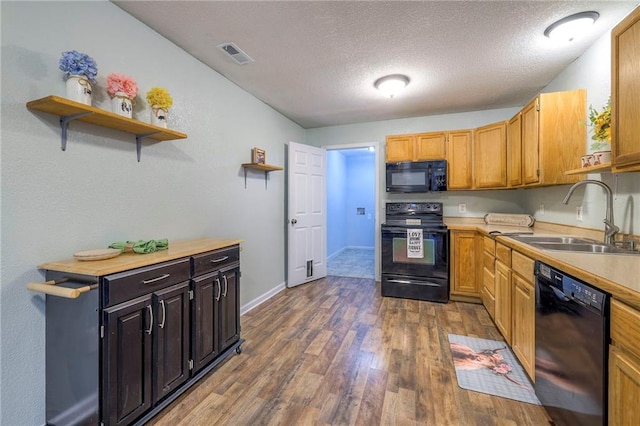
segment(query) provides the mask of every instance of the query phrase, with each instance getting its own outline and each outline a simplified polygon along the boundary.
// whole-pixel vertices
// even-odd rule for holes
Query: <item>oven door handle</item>
[[[448,229],[439,229],[421,228],[419,225],[414,228],[410,225],[405,226],[407,227],[387,227],[382,229],[382,234],[395,233],[402,233],[406,235],[408,229],[423,229],[423,234],[435,233],[446,234],[448,231]]]
[[[391,283],[412,284],[417,284],[430,286],[435,287],[441,287],[441,285],[429,282],[423,281],[414,281],[416,280],[411,281],[407,280],[390,279],[386,281]]]

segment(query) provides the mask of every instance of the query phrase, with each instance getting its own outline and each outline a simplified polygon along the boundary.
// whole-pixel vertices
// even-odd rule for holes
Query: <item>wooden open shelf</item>
[[[44,112],[60,116],[62,131],[61,140],[62,150],[66,150],[66,137],[67,127],[70,121],[76,120],[99,126],[127,132],[136,136],[138,158],[140,162],[140,153],[141,139],[148,138],[160,141],[183,139],[187,138],[186,134],[177,131],[156,126],[130,118],[124,117],[114,113],[57,96],[53,95],[26,103],[27,109]]]
[[[242,167],[246,168],[259,170],[268,172],[272,171],[276,171],[283,170],[283,167],[257,163],[244,163],[243,162]]]
[[[245,186],[245,190],[247,187],[247,170],[250,169],[261,171],[264,171],[265,179],[265,190],[267,187],[267,177],[269,172],[275,171],[279,171],[283,170],[283,167],[264,164],[258,163],[243,163],[242,166],[244,170]]]
[[[565,172],[565,175],[578,175],[591,173],[598,172],[611,172],[611,163],[604,163],[599,165],[570,170]]]

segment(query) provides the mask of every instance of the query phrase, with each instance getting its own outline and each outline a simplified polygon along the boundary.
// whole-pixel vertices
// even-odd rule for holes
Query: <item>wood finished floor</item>
[[[287,289],[242,317],[243,353],[233,356],[149,423],[155,425],[409,425],[548,425],[547,417],[541,407],[465,390],[458,388],[447,339],[449,333],[501,340],[500,335],[483,307],[479,305],[451,302],[444,304],[381,297],[379,285],[369,279],[330,277],[292,289]]]

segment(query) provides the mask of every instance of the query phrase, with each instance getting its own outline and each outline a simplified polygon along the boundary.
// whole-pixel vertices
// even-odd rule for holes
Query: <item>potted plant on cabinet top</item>
[[[166,89],[159,87],[152,87],[146,94],[147,103],[152,107],[151,116],[151,124],[161,127],[167,128],[167,119],[168,109],[173,105],[173,100],[169,93]]]
[[[593,132],[593,136],[590,138],[594,141],[590,147],[593,152],[594,160],[594,165],[610,162],[611,158],[611,100],[609,96],[606,104],[601,112],[599,112],[590,105],[589,108],[589,118]]]
[[[94,59],[83,53],[72,50],[63,52],[59,64],[59,69],[64,72],[66,79],[66,97],[71,100],[82,103],[87,105],[91,105],[92,88],[91,83],[96,83],[97,69],[97,65]]]
[[[112,73],[106,77],[107,87],[107,92],[112,100],[112,109],[114,113],[130,118],[132,117],[133,104],[133,100],[137,94],[138,90],[136,82],[130,77],[122,74]]]

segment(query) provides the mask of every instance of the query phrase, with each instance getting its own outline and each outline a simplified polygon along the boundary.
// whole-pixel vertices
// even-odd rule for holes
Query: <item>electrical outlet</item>
[[[459,203],[458,207],[459,211],[459,213],[466,213],[467,211],[466,204],[464,203]]]
[[[544,204],[541,203],[539,207],[539,213],[540,215],[544,215],[545,213],[545,208]]]
[[[582,220],[583,222],[583,208],[582,206],[578,206],[576,209],[576,220],[581,222]]]

